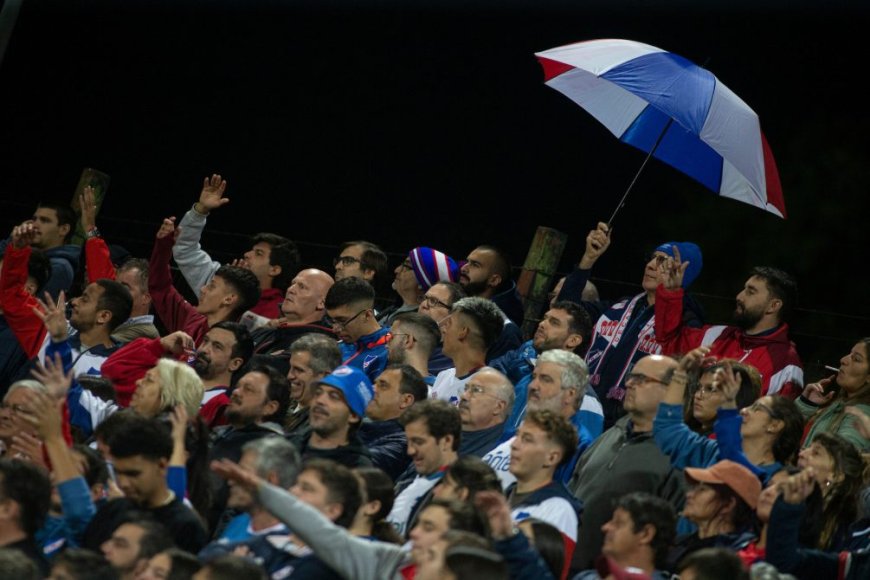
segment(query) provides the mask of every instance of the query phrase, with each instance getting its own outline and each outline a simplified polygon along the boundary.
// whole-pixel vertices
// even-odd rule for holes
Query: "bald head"
[[[281,308],[283,316],[290,322],[301,323],[308,323],[317,321],[322,318],[325,311],[324,301],[327,293],[334,283],[333,278],[325,272],[318,269],[310,268],[301,271],[295,276],[287,290]]]
[[[678,365],[677,361],[671,357],[658,355],[649,355],[639,360],[633,367],[630,373],[626,376],[625,385],[626,392],[623,406],[626,412],[632,416],[635,422],[648,420],[651,422],[655,416],[659,405],[664,398],[667,385]]]

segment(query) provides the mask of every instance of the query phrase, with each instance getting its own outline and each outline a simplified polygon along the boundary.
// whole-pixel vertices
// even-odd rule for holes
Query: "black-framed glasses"
[[[341,256],[334,258],[333,263],[336,268],[340,264],[345,267],[351,266],[357,263],[362,264],[361,260],[352,256]]]
[[[325,319],[326,323],[334,328],[345,328],[363,313],[368,311],[370,309],[366,308],[361,310],[350,318],[345,320],[335,319],[326,315]]]
[[[632,372],[626,375],[625,382],[626,385],[630,382],[641,384],[644,384],[648,382],[653,382],[658,383],[663,385],[667,385],[667,383],[660,379],[647,375],[643,373]]]
[[[444,302],[438,299],[433,296],[428,295],[424,295],[423,302],[426,303],[429,308],[433,308],[437,306],[440,306],[450,311],[451,306]]]
[[[400,265],[399,263],[399,267],[406,270],[413,270],[413,268],[410,259],[406,258]]]

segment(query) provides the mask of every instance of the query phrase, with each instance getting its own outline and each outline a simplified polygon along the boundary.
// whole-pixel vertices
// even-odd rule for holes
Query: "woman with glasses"
[[[870,336],[857,342],[848,354],[841,359],[838,373],[818,382],[807,385],[797,402],[797,406],[807,419],[809,427],[802,443],[802,447],[808,447],[820,433],[829,433],[839,435],[854,444],[861,452],[870,452],[870,440],[862,435],[855,425],[856,419],[847,412],[847,407],[853,406],[870,415]]]
[[[740,387],[736,397],[737,407],[742,408],[747,407],[759,398],[761,390],[761,376],[755,368],[730,359],[724,359],[703,368],[693,391],[689,389],[690,397],[686,402],[685,415],[686,424],[694,431],[705,436],[711,436],[714,431],[714,425],[718,409],[725,401],[722,389],[715,384],[716,371],[723,368],[726,360],[730,363],[734,372],[740,375]]]
[[[742,383],[741,374],[735,373],[727,360],[715,373],[713,386],[722,392],[722,400],[717,410],[717,418],[714,425],[715,439],[708,438],[693,431],[684,423],[682,409],[689,372],[699,367],[710,350],[706,347],[699,347],[683,357],[667,388],[664,400],[660,405],[654,422],[653,435],[660,449],[671,458],[672,464],[677,468],[709,466],[722,459],[730,459],[744,465],[765,481],[785,464],[793,463],[803,429],[803,419],[794,402],[782,396],[765,396],[738,411],[737,397]]]

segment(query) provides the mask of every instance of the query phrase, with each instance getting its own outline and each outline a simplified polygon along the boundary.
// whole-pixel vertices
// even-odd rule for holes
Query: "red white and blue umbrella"
[[[646,152],[688,175],[719,195],[744,202],[784,218],[786,213],[779,176],[772,153],[761,130],[758,115],[741,99],[709,71],[680,56],[650,45],[623,39],[603,39],[576,43],[535,53],[544,70],[546,84],[566,95],[586,110],[622,141]]]

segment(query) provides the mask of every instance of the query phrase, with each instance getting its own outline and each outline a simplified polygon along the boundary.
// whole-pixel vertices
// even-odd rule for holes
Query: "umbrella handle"
[[[659,136],[638,170],[622,197],[619,203],[607,222],[608,230],[610,228],[617,213],[624,205],[627,197],[643,170],[661,142],[663,138],[673,122],[672,116],[667,122]]]

